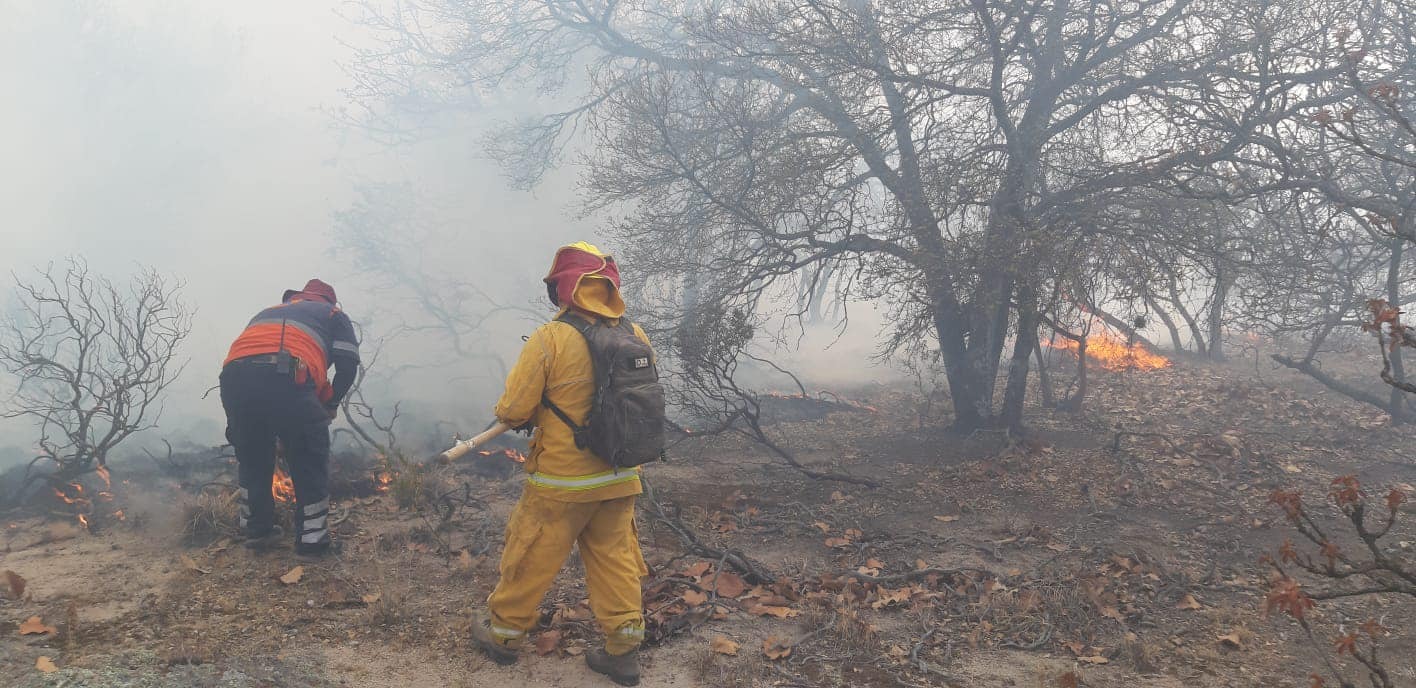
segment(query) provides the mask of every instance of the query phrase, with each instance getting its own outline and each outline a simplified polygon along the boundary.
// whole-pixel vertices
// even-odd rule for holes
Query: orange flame
[[[491,456],[499,454],[504,456],[518,463],[523,463],[528,459],[525,455],[518,451],[513,449],[506,449],[498,451],[481,450],[477,453],[482,456]]]
[[[1138,343],[1130,344],[1106,331],[1102,330],[1088,336],[1086,352],[1088,362],[1106,370],[1117,371],[1134,370],[1151,371],[1166,368],[1172,365],[1171,361],[1163,356],[1148,351]],[[1079,343],[1068,339],[1060,339],[1054,343],[1042,343],[1047,347],[1071,352],[1075,355],[1079,348]]]
[[[105,491],[111,490],[112,485],[111,478],[111,474],[105,466],[100,465],[94,470],[103,480],[105,484]]]
[[[374,476],[374,487],[377,492],[388,492],[390,483],[393,481],[393,474],[387,471],[381,471]]]
[[[292,479],[283,466],[277,464],[272,484],[272,495],[277,503],[292,503],[295,499],[295,492]]]

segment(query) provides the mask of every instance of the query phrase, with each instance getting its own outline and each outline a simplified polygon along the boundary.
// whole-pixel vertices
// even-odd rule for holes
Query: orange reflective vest
[[[232,344],[223,365],[238,359],[287,351],[299,362],[295,371],[297,384],[312,380],[321,401],[328,402],[334,395],[326,373],[334,356],[345,355],[358,358],[357,340],[351,321],[339,308],[320,300],[296,299],[263,310],[255,316]]]

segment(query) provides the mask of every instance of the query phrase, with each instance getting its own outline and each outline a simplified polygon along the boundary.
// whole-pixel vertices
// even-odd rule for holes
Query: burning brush
[[[62,485],[55,486],[51,488],[56,499],[72,512],[80,526],[87,530],[92,530],[96,503],[109,503],[113,501],[111,474],[105,466],[97,465],[93,472],[103,480],[103,488],[95,492],[90,497],[90,492],[80,480],[76,479]],[[115,510],[112,515],[118,520],[124,520],[123,510]]]
[[[1086,337],[1085,354],[1088,358],[1088,363],[1105,370],[1114,371],[1126,371],[1130,370],[1153,371],[1170,367],[1172,363],[1169,359],[1149,351],[1139,343],[1128,342],[1115,336],[1104,330]],[[1055,342],[1042,342],[1043,346],[1051,349],[1070,352],[1076,357],[1082,350],[1080,342],[1069,339],[1061,339]]]

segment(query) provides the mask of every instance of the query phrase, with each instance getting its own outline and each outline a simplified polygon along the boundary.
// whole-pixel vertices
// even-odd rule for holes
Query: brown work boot
[[[473,617],[471,632],[474,641],[487,657],[497,664],[503,666],[508,666],[516,663],[518,659],[518,654],[515,647],[510,647],[498,640],[492,631],[490,618],[486,613],[478,612]]]
[[[622,686],[638,686],[640,679],[640,670],[638,660],[638,649],[622,655],[611,655],[603,650],[595,650],[586,654],[587,665],[594,671],[608,677],[616,683]]]

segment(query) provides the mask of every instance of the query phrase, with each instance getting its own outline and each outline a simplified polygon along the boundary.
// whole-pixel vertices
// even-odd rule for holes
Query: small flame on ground
[[[292,503],[295,499],[295,493],[293,485],[293,481],[288,473],[283,466],[277,465],[272,484],[272,495],[277,503]]]
[[[112,514],[117,520],[121,521],[125,521],[126,517],[123,510],[117,510]]]
[[[1098,331],[1087,338],[1086,354],[1090,362],[1106,370],[1117,371],[1133,370],[1150,371],[1166,368],[1172,365],[1171,361],[1163,356],[1148,351],[1138,343],[1128,344],[1123,340],[1105,331]],[[1054,343],[1043,343],[1045,347],[1072,352],[1075,356],[1079,348],[1079,343],[1068,339],[1060,339]]]
[[[387,471],[381,471],[374,476],[374,487],[377,492],[387,492],[390,488],[390,484],[393,480],[393,474]]]
[[[90,524],[88,518],[83,514],[78,514],[77,517],[78,520],[83,527],[88,528]]]
[[[94,470],[103,480],[105,484],[105,491],[111,490],[112,486],[110,471],[104,466],[100,465]]]
[[[479,451],[479,455],[484,456],[502,455],[518,463],[524,463],[527,457],[519,451],[512,449],[506,449],[498,451],[491,451],[487,450]]]

